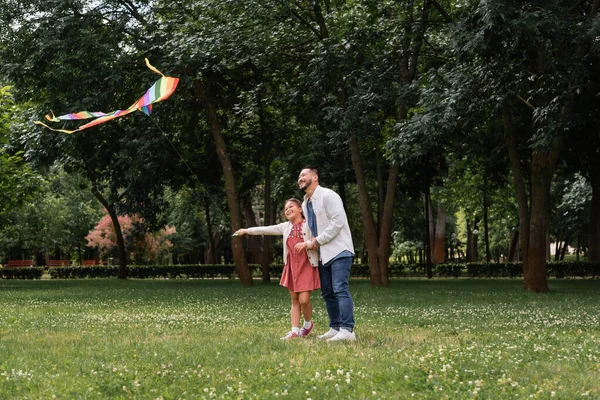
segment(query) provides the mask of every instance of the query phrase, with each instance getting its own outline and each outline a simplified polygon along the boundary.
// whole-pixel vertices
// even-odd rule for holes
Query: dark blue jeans
[[[352,299],[349,290],[349,286],[350,268],[352,263],[353,257],[343,257],[335,260],[326,266],[319,263],[319,270],[321,286],[321,293],[324,300],[330,321],[330,327],[335,329],[344,328],[352,331],[355,325],[354,316],[354,308]]]

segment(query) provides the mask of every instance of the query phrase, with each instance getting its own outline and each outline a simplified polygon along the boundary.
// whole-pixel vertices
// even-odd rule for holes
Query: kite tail
[[[69,130],[59,129],[53,128],[40,121],[34,121],[34,124],[40,125],[45,127],[53,131],[66,133],[69,134],[76,132],[78,130]]]

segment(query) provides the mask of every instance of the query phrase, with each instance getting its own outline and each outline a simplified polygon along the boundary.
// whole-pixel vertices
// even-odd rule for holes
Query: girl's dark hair
[[[285,209],[285,204],[289,203],[287,202],[292,202],[296,204],[301,210],[301,214],[303,218],[305,218],[302,209],[302,202],[299,200],[295,198],[289,198],[291,199],[287,199],[284,203],[284,207]]]
[[[295,198],[289,198],[291,199],[287,199],[284,203],[284,205],[288,203],[288,202],[292,202],[296,204],[298,207],[302,208],[302,202],[299,200]]]

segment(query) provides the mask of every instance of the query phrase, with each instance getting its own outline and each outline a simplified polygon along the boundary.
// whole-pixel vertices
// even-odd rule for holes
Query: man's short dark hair
[[[311,172],[312,173],[318,177],[319,175],[319,173],[317,169],[309,166],[305,167],[303,167],[302,170],[309,169]]]

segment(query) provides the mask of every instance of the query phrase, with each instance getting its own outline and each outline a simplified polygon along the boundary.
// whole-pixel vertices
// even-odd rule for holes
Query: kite
[[[150,64],[148,59],[144,59],[148,68],[162,76],[159,80],[155,82],[141,98],[126,110],[119,110],[109,113],[83,111],[64,115],[57,117],[52,112],[44,117],[51,122],[58,122],[66,120],[81,120],[95,118],[94,120],[83,125],[74,130],[66,130],[53,128],[40,121],[35,121],[34,123],[55,131],[67,133],[71,133],[83,130],[103,123],[116,118],[124,116],[138,110],[143,112],[149,116],[152,110],[152,104],[167,99],[175,90],[179,82],[179,78],[167,77]]]

